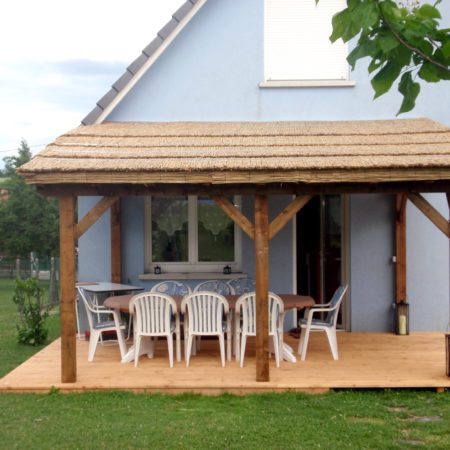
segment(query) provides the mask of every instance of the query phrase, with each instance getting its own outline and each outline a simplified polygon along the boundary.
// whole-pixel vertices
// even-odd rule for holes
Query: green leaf
[[[449,41],[442,45],[441,50],[442,53],[445,58],[449,58],[450,56],[450,41]]]
[[[413,81],[411,71],[404,73],[401,78],[398,89],[403,96],[403,101],[397,115],[407,112],[411,110],[415,107],[415,102],[420,91],[420,84]]]
[[[350,53],[347,58],[347,60],[353,71],[355,68],[356,62],[360,59],[369,56],[374,56],[373,52],[377,50],[373,42],[367,39],[364,43],[359,42],[356,46]]]
[[[399,42],[391,32],[384,32],[383,34],[379,34],[378,42],[379,46],[383,52],[383,53],[387,53],[399,46]]]
[[[331,35],[329,39],[333,42],[340,38],[345,42],[347,42],[358,34],[359,34],[361,30],[361,26],[353,21],[351,13],[346,9],[342,10],[344,11],[339,12],[333,16],[332,20],[333,30]]]
[[[375,91],[374,100],[380,96],[389,91],[392,85],[397,78],[399,76],[403,66],[394,60],[390,60],[384,65],[376,75],[372,78],[371,82],[372,86]]]
[[[428,82],[437,82],[441,81],[441,78],[438,73],[438,67],[428,62],[424,62],[421,67],[418,73],[419,77]]]
[[[373,58],[368,67],[368,72],[371,73],[380,68],[383,63],[383,61],[379,59],[375,58]]]
[[[438,9],[433,6],[429,4],[425,4],[416,10],[416,13],[421,15],[421,16],[438,19],[442,17]]]

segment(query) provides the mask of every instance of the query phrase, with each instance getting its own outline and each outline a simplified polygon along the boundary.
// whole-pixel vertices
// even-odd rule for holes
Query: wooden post
[[[397,194],[396,197],[396,272],[396,303],[405,303],[407,300],[407,289],[406,266],[406,203],[407,197],[403,194]]]
[[[60,279],[61,293],[60,298],[61,332],[61,381],[64,383],[72,383],[76,381],[77,370],[76,365],[76,337],[75,286],[76,278],[75,273],[76,269],[75,264],[75,197],[70,196],[60,197]]]
[[[111,278],[112,283],[121,283],[121,215],[121,205],[120,199],[112,205],[111,210]]]
[[[269,381],[269,356],[268,301],[269,253],[269,232],[268,209],[268,199],[266,195],[255,195],[255,262],[256,294],[256,381]]]

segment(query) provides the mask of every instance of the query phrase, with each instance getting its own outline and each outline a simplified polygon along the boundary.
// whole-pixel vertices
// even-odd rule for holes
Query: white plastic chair
[[[133,316],[134,343],[135,349],[135,367],[137,367],[140,354],[140,347],[142,338],[147,337],[150,339],[165,336],[167,340],[170,367],[173,368],[173,334],[176,334],[176,352],[177,362],[181,361],[180,324],[176,303],[169,295],[149,292],[134,295],[130,302],[130,312]],[[148,356],[153,357],[153,348],[154,344],[152,342],[152,353]]]
[[[235,333],[236,359],[240,359],[240,366],[242,369],[245,355],[246,341],[248,336],[256,336],[256,296],[255,292],[250,292],[239,297],[236,303],[235,312],[241,320],[236,319],[235,324]],[[269,292],[269,335],[273,340],[273,345],[276,363],[276,368],[280,367],[280,354],[282,354],[283,342],[283,332],[284,304],[281,298],[273,293]],[[241,341],[239,351],[239,341]]]
[[[306,357],[306,353],[308,344],[310,331],[325,331],[327,335],[330,348],[334,360],[339,360],[336,332],[336,327],[339,309],[345,294],[348,288],[348,284],[344,286],[340,286],[335,292],[330,302],[326,304],[321,304],[315,305],[305,313],[305,318],[300,319],[301,335],[298,350],[298,354],[301,355],[301,360],[304,361]],[[326,320],[314,319],[313,315],[320,312],[327,312]]]
[[[170,296],[179,295],[183,296],[192,293],[191,288],[183,283],[177,281],[171,280],[166,280],[161,282],[160,282],[155,285],[151,288],[151,292],[154,292],[166,294]]]
[[[233,288],[229,284],[224,281],[220,280],[210,280],[199,283],[194,289],[194,292],[202,292],[206,291],[213,292],[217,293],[223,296],[230,295],[234,294]]]
[[[256,283],[254,279],[250,278],[237,278],[228,281],[229,286],[231,287],[235,295],[242,295],[247,293],[254,292],[256,288]]]
[[[203,291],[205,292],[195,292],[185,297],[182,302],[181,307],[181,311],[185,316],[185,321],[184,325],[185,333],[185,351],[186,367],[189,366],[190,357],[193,345],[193,336],[218,336],[220,345],[221,361],[222,366],[225,367],[225,339],[224,334],[227,333],[227,348],[228,360],[231,360],[231,325],[228,302],[225,297],[216,293]],[[222,323],[224,314],[226,318],[226,324]]]
[[[120,318],[117,311],[108,309],[102,306],[97,305],[93,303],[89,295],[78,285],[77,290],[83,302],[85,307],[90,329],[90,335],[88,355],[88,360],[89,362],[93,361],[98,342],[101,338],[102,333],[108,331],[116,331],[121,357],[122,359],[126,352],[126,347],[124,338],[122,332],[126,327],[120,323]],[[113,320],[101,321],[101,317],[109,316],[113,316]]]

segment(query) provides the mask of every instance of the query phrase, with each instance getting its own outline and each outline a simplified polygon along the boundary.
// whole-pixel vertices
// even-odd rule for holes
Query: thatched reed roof
[[[80,127],[63,135],[18,171],[32,183],[250,183],[295,182],[319,183],[399,181],[416,180],[450,180],[450,128],[427,119],[412,119],[408,120],[333,122],[174,122],[162,123],[140,122],[113,122]]]

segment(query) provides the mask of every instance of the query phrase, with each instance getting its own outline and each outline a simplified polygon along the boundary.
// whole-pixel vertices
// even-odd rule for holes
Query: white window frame
[[[277,42],[276,38],[277,34],[271,35],[268,29],[276,30],[277,18],[277,14],[271,17],[270,12],[276,10],[278,5],[272,0],[264,0],[264,81],[258,86],[263,87],[323,87],[332,86],[341,87],[353,86],[356,84],[349,79],[349,66],[346,60],[342,60],[338,57],[336,61],[343,66],[337,71],[342,74],[338,77],[328,77],[322,72],[323,68],[316,72],[316,76],[305,76],[297,75],[295,72],[299,70],[298,74],[302,73],[303,70],[291,68],[291,70],[278,70],[279,64],[269,56],[275,49],[269,50],[273,43]],[[342,53],[344,58],[348,55],[348,45],[341,42],[334,44],[338,46],[335,50],[339,56]],[[307,64],[311,65],[314,61],[302,60],[301,45],[299,42],[300,52],[296,49],[296,54],[287,59],[297,58],[299,64]],[[301,31],[297,38],[291,36],[291,39],[300,39]],[[279,41],[278,46],[285,41]],[[279,50],[274,55],[280,55]],[[303,0],[297,0],[301,4]],[[307,0],[312,3],[315,0]],[[281,76],[282,71],[286,74]],[[330,28],[331,26],[331,16],[330,18]],[[276,40],[272,42],[272,37]],[[272,23],[276,25],[269,25]]]
[[[241,238],[242,234],[239,226],[234,223],[234,261],[220,261],[208,262],[198,261],[198,196],[188,195],[188,256],[189,260],[185,262],[152,262],[152,231],[151,208],[151,197],[145,197],[145,215],[144,228],[145,262],[144,267],[146,273],[153,273],[155,266],[161,267],[163,273],[187,273],[191,272],[214,273],[223,273],[223,269],[226,265],[231,267],[232,272],[239,272],[241,268],[241,259],[242,253]],[[241,210],[241,196],[234,196],[233,202],[238,209]]]

